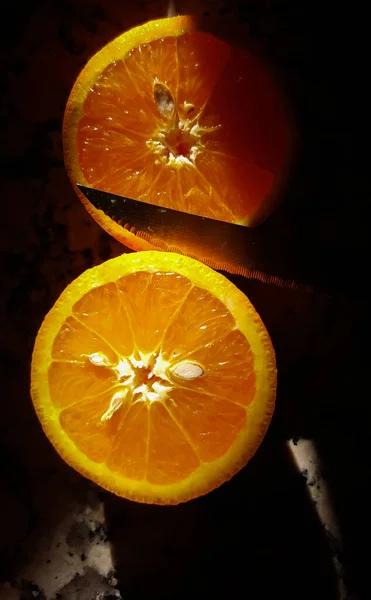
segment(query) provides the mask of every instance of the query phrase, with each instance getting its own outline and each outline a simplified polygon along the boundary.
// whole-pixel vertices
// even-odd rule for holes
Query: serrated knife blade
[[[269,220],[258,228],[250,228],[151,204],[78,184],[78,188],[95,208],[102,211],[122,226],[133,231],[137,236],[146,240],[158,249],[179,252],[198,259],[216,269],[298,289],[331,293],[340,290],[342,285],[341,274],[336,267],[336,258],[330,252],[326,254],[320,249],[311,248],[300,243],[300,237],[290,235],[285,227],[277,227],[277,223]]]

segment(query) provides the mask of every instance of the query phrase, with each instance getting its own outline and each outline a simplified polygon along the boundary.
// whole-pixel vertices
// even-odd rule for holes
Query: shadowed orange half
[[[253,226],[257,225],[269,215],[275,204],[281,179],[290,155],[290,126],[283,100],[271,76],[257,59],[204,32],[198,31],[191,17],[175,17],[150,22],[124,33],[98,52],[87,64],[75,83],[66,108],[63,130],[66,167],[73,183],[78,183],[147,202],[225,221]],[[133,249],[145,249],[151,246],[97,209],[78,192],[87,209],[106,231]]]
[[[176,254],[150,251],[123,255],[85,272],[66,288],[44,320],[37,337],[33,353],[31,387],[33,403],[46,434],[65,461],[95,482],[121,496],[148,503],[175,504],[206,493],[228,479],[245,464],[257,449],[269,424],[274,407],[276,384],[275,355],[267,332],[249,300],[226,278],[196,260]]]

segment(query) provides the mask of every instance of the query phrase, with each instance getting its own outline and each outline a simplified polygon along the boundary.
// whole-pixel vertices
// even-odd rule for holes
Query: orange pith
[[[188,17],[176,17],[148,23],[123,34],[91,59],[77,80],[68,102],[64,123],[64,140],[66,165],[72,181],[148,202],[222,220],[249,225],[259,224],[272,211],[276,188],[288,159],[290,140],[290,130],[283,101],[270,76],[255,58],[232,49],[228,44],[204,32],[196,31],[194,21]],[[133,249],[146,249],[149,244],[123,228],[84,200],[86,206],[96,220],[115,237]]]
[[[177,503],[205,493],[219,485],[243,466],[256,450],[268,426],[274,406],[276,377],[274,352],[264,327],[247,298],[222,276],[194,260],[171,253],[143,252],[119,257],[87,271],[68,287],[47,316],[36,340],[32,365],[32,398],[45,432],[65,460],[92,480],[122,496],[145,502]]]

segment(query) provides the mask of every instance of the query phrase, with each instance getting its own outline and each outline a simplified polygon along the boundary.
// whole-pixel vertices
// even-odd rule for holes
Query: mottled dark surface
[[[250,464],[229,483],[205,497],[174,508],[139,506],[104,493],[72,471],[60,460],[45,438],[34,415],[29,398],[29,366],[34,339],[43,318],[67,283],[87,268],[122,252],[123,248],[99,229],[80,205],[65,175],[61,144],[61,120],[67,96],[77,74],[89,57],[113,36],[135,24],[166,13],[166,1],[127,3],[54,0],[46,2],[7,3],[1,39],[2,80],[1,121],[2,228],[1,233],[1,345],[0,492],[0,581],[7,582],[0,590],[0,600],[60,598],[64,600],[110,598],[184,599],[201,597],[242,598],[336,599],[330,555],[305,490],[305,480],[291,465],[284,441],[291,437],[313,437],[320,452],[344,537],[346,574],[350,593],[366,598],[368,569],[370,474],[368,456],[370,414],[367,345],[368,300],[364,286],[368,276],[360,262],[346,262],[341,297],[307,296],[252,281],[233,279],[251,298],[265,322],[276,347],[279,371],[279,391],[275,418],[264,443]],[[288,1],[177,2],[178,11],[198,10],[212,29],[226,36],[236,24],[235,40],[242,44],[249,32],[252,45],[273,61],[292,99],[303,146],[285,203],[297,206],[294,215],[299,238],[315,250],[324,243],[334,248],[334,256],[354,256],[368,249],[368,224],[365,213],[369,191],[363,136],[365,113],[362,16],[348,8],[343,13],[315,3]],[[113,551],[113,569],[104,571],[111,542]]]

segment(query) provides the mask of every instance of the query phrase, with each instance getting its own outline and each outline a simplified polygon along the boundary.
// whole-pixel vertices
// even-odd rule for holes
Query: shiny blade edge
[[[163,207],[78,184],[78,188],[93,206],[115,221],[119,225],[143,239],[159,250],[175,252],[200,260],[214,269],[277,285],[307,292],[312,292],[317,288],[316,273],[303,269],[297,257],[293,260],[284,237],[273,233],[270,229],[263,226],[255,229]]]

